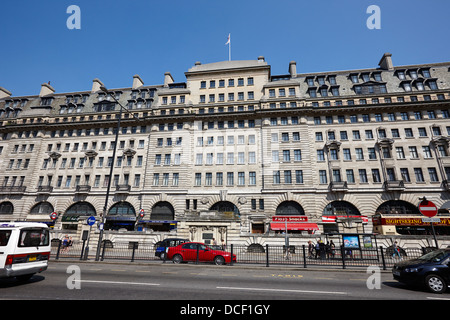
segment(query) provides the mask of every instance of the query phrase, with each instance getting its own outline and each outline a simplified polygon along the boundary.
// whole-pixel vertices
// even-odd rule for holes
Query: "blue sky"
[[[12,92],[13,96],[38,94],[42,83],[50,81],[56,92],[65,92],[90,90],[93,78],[99,78],[108,88],[131,87],[133,74],[139,74],[147,85],[162,84],[165,71],[170,71],[177,82],[185,81],[184,73],[197,61],[207,63],[228,60],[227,34],[231,33],[232,60],[250,60],[262,55],[271,66],[272,74],[287,74],[289,61],[297,60],[297,72],[302,73],[377,67],[379,61],[384,52],[392,52],[394,65],[403,65],[450,61],[449,20],[450,0],[318,0],[314,1],[292,0],[226,0],[176,0],[170,1],[138,0],[24,0],[19,1],[2,1],[0,16],[0,86]],[[381,30],[367,29],[366,22],[370,15],[365,12],[370,5],[379,5],[381,12]],[[70,16],[66,11],[70,5],[77,5],[81,10],[81,30],[69,30],[65,23]]]

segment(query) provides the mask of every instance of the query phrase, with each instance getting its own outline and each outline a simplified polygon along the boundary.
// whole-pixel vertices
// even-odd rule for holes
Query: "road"
[[[443,299],[450,300],[450,294],[436,295],[407,287],[393,280],[390,273],[384,272],[379,273],[380,288],[368,289],[367,280],[371,275],[362,270],[317,270],[296,268],[236,266],[194,265],[196,264],[175,265],[169,262],[164,264],[101,263],[89,262],[78,263],[50,262],[49,269],[43,273],[35,275],[28,283],[19,283],[9,279],[0,281],[0,299],[41,300],[178,300],[186,301],[213,300],[234,300],[234,303],[264,300],[371,300],[430,300]]]

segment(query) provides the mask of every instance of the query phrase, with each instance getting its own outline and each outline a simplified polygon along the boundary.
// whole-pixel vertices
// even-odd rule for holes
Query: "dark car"
[[[425,288],[434,293],[442,293],[446,291],[450,282],[450,248],[445,249],[441,249],[430,252],[414,260],[403,261],[395,264],[392,270],[394,279],[405,284],[414,285],[425,286]]]
[[[178,263],[192,261],[197,261],[197,254],[198,256],[198,262],[213,262],[217,265],[222,265],[231,262],[231,258],[236,263],[236,254],[232,256],[230,252],[225,251],[221,250],[216,250],[212,249],[203,243],[187,242],[178,246],[169,248],[167,255],[167,259],[171,259],[174,263]]]
[[[168,238],[163,240],[156,243],[155,245],[156,249],[155,252],[155,256],[160,257],[161,261],[165,258],[167,250],[167,248],[177,246],[180,244],[190,241],[188,239],[176,238]]]

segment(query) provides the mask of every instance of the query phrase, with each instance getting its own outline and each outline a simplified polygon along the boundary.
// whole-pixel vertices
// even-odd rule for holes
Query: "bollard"
[[[380,245],[381,259],[382,257],[383,270],[386,270],[386,266],[384,254],[382,245],[381,247]]]
[[[57,253],[55,259],[58,260],[59,258],[60,252],[62,241],[60,240],[59,239]]]
[[[132,242],[133,246],[132,249],[132,253],[131,262],[134,262],[135,255],[135,251],[137,243],[136,242]]]
[[[266,246],[266,267],[269,267],[269,247],[267,243]]]
[[[231,244],[230,247],[231,253],[230,251],[231,255],[230,266],[233,266],[233,244]]]
[[[306,246],[304,245],[302,245],[303,257],[304,264],[304,268],[307,268],[306,257]]]

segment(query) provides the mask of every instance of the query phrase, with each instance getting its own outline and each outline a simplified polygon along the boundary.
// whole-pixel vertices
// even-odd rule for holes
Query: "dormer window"
[[[411,70],[410,69],[409,74],[412,79],[417,79],[418,75],[417,76],[417,71],[415,70]]]
[[[365,73],[361,75],[364,82],[366,82],[370,81],[370,78],[368,73]]]
[[[41,98],[41,106],[44,106],[51,105],[52,99],[54,98]]]
[[[322,75],[321,77],[318,77],[317,80],[319,85],[324,85],[325,83],[325,79]]]

